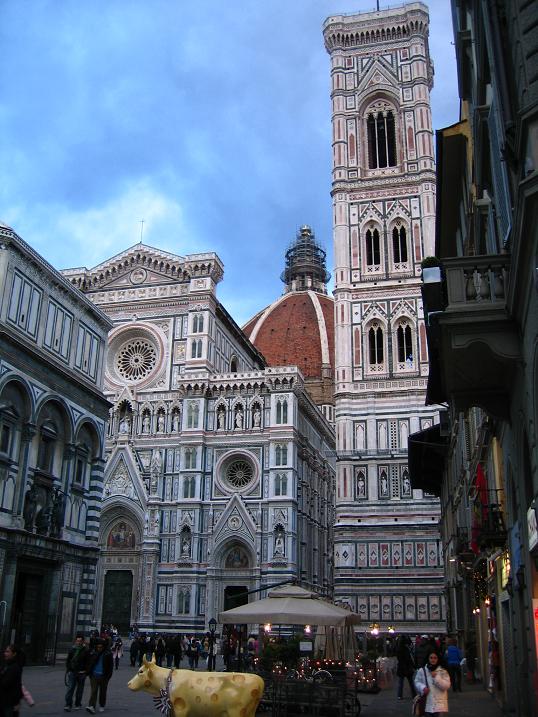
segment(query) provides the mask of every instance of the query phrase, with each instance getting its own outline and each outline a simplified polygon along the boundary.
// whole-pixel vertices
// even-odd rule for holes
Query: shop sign
[[[538,523],[537,519],[536,510],[534,507],[530,507],[527,512],[528,539],[529,541],[529,550],[532,551],[538,543]]]

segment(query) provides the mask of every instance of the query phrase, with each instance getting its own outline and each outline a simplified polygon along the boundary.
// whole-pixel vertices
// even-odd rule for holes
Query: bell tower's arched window
[[[392,233],[393,245],[393,257],[394,263],[402,263],[407,262],[408,259],[406,231],[404,226],[399,227],[395,226]]]
[[[394,114],[392,110],[373,112],[368,113],[366,124],[367,128],[368,154],[369,169],[383,168],[396,165],[396,142],[395,121]]]
[[[368,229],[366,232],[366,262],[367,266],[375,266],[380,264],[380,238],[378,229]]]
[[[368,336],[369,342],[369,361],[371,365],[382,364],[384,359],[383,334],[381,327],[377,326],[372,326],[369,330]]]

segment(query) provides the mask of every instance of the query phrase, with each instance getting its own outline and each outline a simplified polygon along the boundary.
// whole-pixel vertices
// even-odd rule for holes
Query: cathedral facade
[[[442,549],[439,534],[439,504],[435,498],[411,487],[407,455],[408,435],[432,425],[437,419],[436,410],[424,405],[429,367],[421,295],[421,260],[434,252],[435,206],[435,171],[430,96],[434,73],[428,50],[428,12],[423,3],[412,3],[395,9],[328,18],[324,25],[324,39],[331,63],[335,309],[335,420],[338,457],[335,538],[335,596],[357,610],[366,624],[378,623],[384,631],[391,625],[399,632],[444,632]]]
[[[178,256],[139,244],[90,270],[68,270],[63,273],[109,316],[115,326],[109,334],[104,391],[113,406],[109,417],[102,517],[99,541],[101,551],[94,617],[96,624],[114,622],[122,631],[136,623],[141,629],[202,631],[220,611],[263,595],[247,593],[284,580],[299,579],[327,595],[332,588],[332,526],[334,522],[334,432],[305,389],[305,378],[295,366],[268,366],[263,356],[249,341],[216,298],[216,288],[224,269],[216,253]]]

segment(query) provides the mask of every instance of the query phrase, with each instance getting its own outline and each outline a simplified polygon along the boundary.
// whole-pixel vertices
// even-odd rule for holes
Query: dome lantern
[[[307,225],[303,225],[298,231],[295,239],[286,251],[285,258],[285,268],[281,275],[281,279],[286,285],[285,292],[311,290],[327,295],[327,284],[330,279],[330,274],[326,268],[326,253],[316,240],[311,228]]]

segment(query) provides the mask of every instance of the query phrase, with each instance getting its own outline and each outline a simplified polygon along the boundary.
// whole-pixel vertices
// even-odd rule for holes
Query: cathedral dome
[[[316,241],[310,227],[304,225],[299,231],[296,239],[286,252],[286,267],[281,277],[286,286],[284,295],[262,310],[246,323],[243,330],[250,340],[264,356],[270,366],[297,365],[305,377],[306,386],[314,401],[319,405],[333,404],[334,382],[333,378],[334,356],[334,300],[327,295],[326,283],[330,277],[325,266],[325,252]]]

